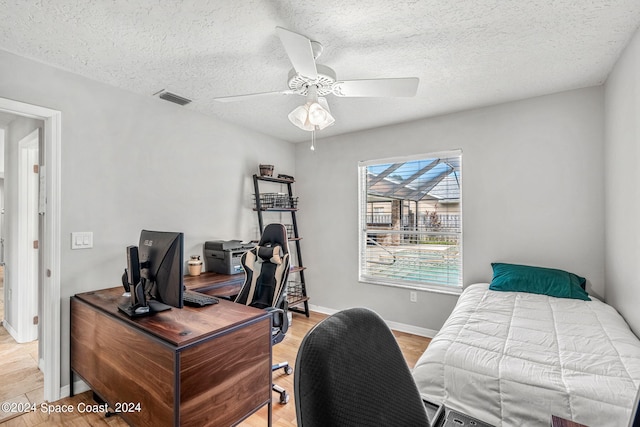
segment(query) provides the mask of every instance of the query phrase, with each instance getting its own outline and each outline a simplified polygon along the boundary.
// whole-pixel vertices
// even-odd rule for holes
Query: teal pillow
[[[507,291],[524,292],[547,295],[560,298],[568,298],[579,299],[589,301],[591,300],[584,289],[586,281],[583,277],[561,270],[530,266],[501,263],[492,263],[493,273],[493,278],[491,283],[489,289],[499,291]]]

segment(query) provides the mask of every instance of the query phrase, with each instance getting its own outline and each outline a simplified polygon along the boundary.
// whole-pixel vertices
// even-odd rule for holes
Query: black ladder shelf
[[[297,198],[294,198],[292,186],[294,180],[255,175],[254,173],[253,178],[254,183],[255,205],[254,211],[257,211],[258,217],[260,234],[262,234],[264,227],[263,212],[290,212],[292,220],[292,230],[288,230],[288,240],[294,242],[296,251],[297,264],[290,269],[290,273],[297,273],[299,279],[295,281],[289,280],[288,289],[287,288],[289,310],[295,312],[302,313],[309,317],[308,297],[306,290],[306,285],[304,273],[305,268],[303,264],[300,243],[301,237],[299,236],[296,216],[297,208]],[[261,193],[259,182],[261,181],[286,185],[288,190],[288,196],[281,197],[278,193]],[[304,310],[297,307],[302,304],[304,305]]]

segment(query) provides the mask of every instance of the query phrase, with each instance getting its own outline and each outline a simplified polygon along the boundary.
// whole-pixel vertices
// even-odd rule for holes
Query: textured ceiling
[[[217,97],[286,89],[288,71],[292,68],[274,28],[279,25],[323,43],[324,50],[317,62],[332,67],[341,80],[393,77],[420,77],[420,84],[415,98],[340,98],[330,95],[328,101],[337,123],[317,134],[320,138],[454,111],[603,83],[620,53],[640,24],[640,0],[551,0],[515,1],[493,0],[334,1],[313,2],[266,0],[186,0],[83,0],[65,1],[0,0],[0,48],[149,97],[163,88],[194,100],[185,107],[289,141],[309,141],[309,134],[288,123],[287,113],[305,100],[301,97],[277,95],[232,103],[219,103],[211,100]]]

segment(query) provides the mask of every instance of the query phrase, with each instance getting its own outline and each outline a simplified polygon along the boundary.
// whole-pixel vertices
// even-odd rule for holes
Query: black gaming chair
[[[287,282],[289,271],[289,256],[287,232],[283,224],[269,224],[265,228],[257,246],[243,254],[241,261],[245,274],[245,281],[234,302],[267,310],[272,313],[272,343],[277,344],[283,340],[288,329],[289,325],[287,314]],[[285,404],[289,401],[289,394],[281,387],[273,384],[272,389],[280,394],[280,403]],[[291,374],[293,370],[286,361],[272,366],[272,371],[283,369],[286,374]]]
[[[297,423],[298,427],[327,427],[429,426],[429,419],[420,395],[407,364],[393,335],[382,319],[373,311],[362,308],[354,308],[339,312],[323,320],[307,333],[300,346],[296,361],[294,382]]]

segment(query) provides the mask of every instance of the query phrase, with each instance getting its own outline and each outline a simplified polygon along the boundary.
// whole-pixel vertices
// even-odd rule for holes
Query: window
[[[360,259],[359,280],[366,282],[414,288],[431,289],[459,292],[462,286],[462,257],[461,162],[462,152],[458,151],[435,153],[409,157],[360,162],[359,166],[360,192],[359,200],[360,214]]]

